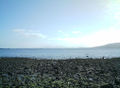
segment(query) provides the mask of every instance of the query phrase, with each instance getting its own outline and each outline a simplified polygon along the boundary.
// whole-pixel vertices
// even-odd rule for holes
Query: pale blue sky
[[[0,0],[0,47],[3,48],[49,48],[74,47],[83,47],[104,45],[104,44],[116,42],[120,42],[120,39],[118,39],[120,31],[119,27],[120,21],[120,4],[119,0]]]

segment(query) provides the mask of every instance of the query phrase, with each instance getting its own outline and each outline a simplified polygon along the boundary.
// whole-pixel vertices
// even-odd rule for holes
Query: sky
[[[98,46],[110,43],[113,43],[120,42],[120,0],[0,0],[0,48],[72,48],[87,47],[91,47]]]

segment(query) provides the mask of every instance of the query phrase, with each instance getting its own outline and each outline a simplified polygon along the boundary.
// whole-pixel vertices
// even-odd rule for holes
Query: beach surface
[[[0,88],[120,88],[120,58],[104,59],[103,58],[99,59],[82,59],[78,58],[74,59],[63,59],[59,60],[47,59],[43,59],[37,60],[39,59],[21,58],[13,58],[1,57],[0,60]]]

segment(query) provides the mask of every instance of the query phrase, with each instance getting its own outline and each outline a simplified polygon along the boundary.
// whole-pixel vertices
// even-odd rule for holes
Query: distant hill
[[[112,44],[107,44],[102,46],[94,47],[92,48],[120,48],[120,43],[110,43]]]

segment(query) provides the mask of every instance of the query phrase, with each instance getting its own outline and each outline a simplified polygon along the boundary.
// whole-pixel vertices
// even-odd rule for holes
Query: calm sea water
[[[94,58],[99,58],[104,56],[105,57],[110,57],[108,58],[115,57],[120,57],[120,49],[97,49],[93,48],[89,49],[82,49],[78,48],[80,49],[0,49],[0,57],[30,57],[34,58],[32,57],[39,58],[43,58],[54,59],[58,59],[73,58],[78,57],[83,58],[87,58],[87,56]]]

